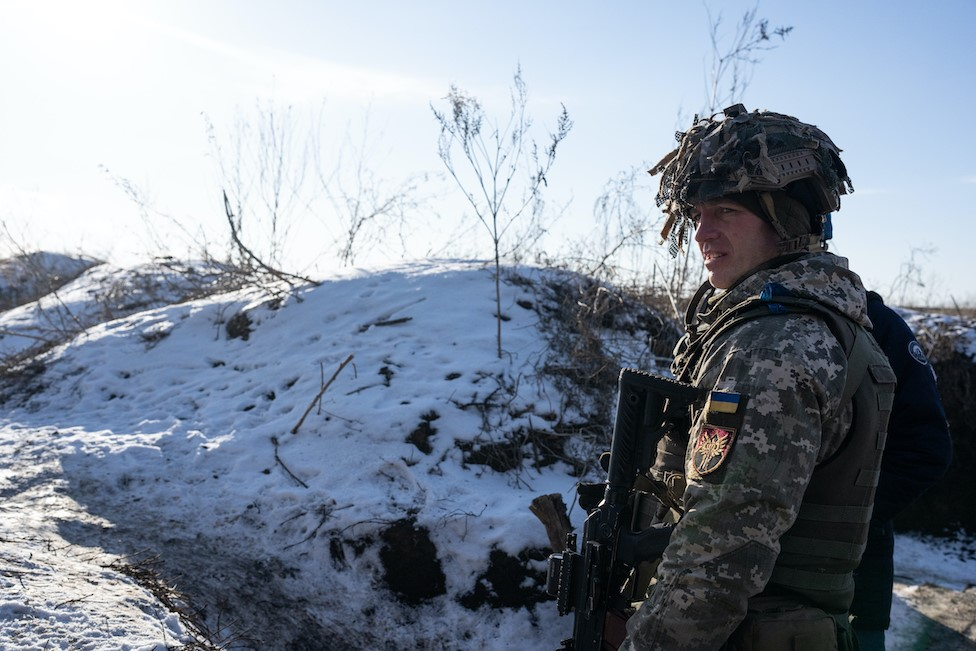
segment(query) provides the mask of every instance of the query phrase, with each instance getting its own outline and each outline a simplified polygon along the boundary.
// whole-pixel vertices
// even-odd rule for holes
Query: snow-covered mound
[[[7,310],[49,294],[76,278],[85,271],[100,263],[91,258],[48,252],[32,252],[0,260],[0,310]]]
[[[158,570],[206,614],[203,621],[217,640],[235,640],[261,648],[319,648],[323,639],[335,640],[335,648],[549,648],[565,636],[568,620],[559,621],[542,588],[548,544],[545,529],[527,508],[538,494],[559,493],[572,505],[581,443],[591,438],[595,451],[607,445],[606,431],[579,436],[599,407],[585,391],[570,395],[563,381],[576,362],[569,356],[555,360],[541,323],[560,305],[559,293],[578,291],[574,276],[531,269],[508,269],[502,283],[502,357],[497,352],[493,272],[477,263],[431,262],[375,272],[356,272],[274,299],[255,289],[150,309],[93,326],[5,382],[4,440],[49,458],[50,474],[59,476],[55,491],[80,507],[72,513],[51,513],[61,539],[80,549],[97,549],[133,560],[159,555]],[[619,350],[638,351],[625,363],[649,367],[648,332],[632,322],[611,340]],[[103,287],[103,271],[80,278],[64,296],[81,313],[86,280]],[[606,384],[595,393],[611,397],[614,387]],[[612,378],[623,359],[605,365]],[[24,309],[4,316],[24,320]]]

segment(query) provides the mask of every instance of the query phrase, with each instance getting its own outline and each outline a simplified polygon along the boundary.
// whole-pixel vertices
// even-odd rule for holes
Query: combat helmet
[[[656,204],[668,215],[661,236],[669,240],[672,257],[681,250],[693,226],[691,215],[693,204],[730,195],[756,193],[771,206],[771,195],[786,196],[801,203],[813,218],[810,230],[793,244],[794,248],[805,246],[808,241],[826,239],[824,220],[840,207],[840,195],[854,191],[845,166],[839,156],[840,150],[822,130],[787,115],[765,111],[747,112],[741,103],[723,110],[724,119],[695,117],[693,126],[686,132],[676,132],[678,146],[649,171],[650,175],[662,174]],[[790,237],[776,221],[774,210],[772,224],[785,240]]]

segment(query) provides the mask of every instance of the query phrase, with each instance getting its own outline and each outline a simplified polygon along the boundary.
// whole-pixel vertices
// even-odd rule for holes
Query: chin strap
[[[812,234],[808,234],[802,236],[782,241],[778,245],[779,251],[783,254],[798,252],[815,252],[827,250],[826,244],[820,235]]]
[[[827,234],[827,228],[823,229],[823,234],[809,233],[797,236],[792,236],[778,217],[773,197],[770,192],[757,192],[757,196],[772,226],[781,239],[778,245],[780,254],[787,254],[797,252],[814,252],[826,250],[826,241],[833,233]],[[829,224],[829,215],[826,215],[826,224]]]

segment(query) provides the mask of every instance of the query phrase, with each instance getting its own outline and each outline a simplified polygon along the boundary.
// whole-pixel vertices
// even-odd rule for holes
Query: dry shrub
[[[971,476],[976,463],[976,362],[970,350],[976,329],[976,320],[960,318],[940,321],[917,332],[918,339],[927,353],[938,378],[939,388],[949,424],[953,447],[953,458],[950,466],[942,480],[922,496],[896,519],[896,527],[901,530],[916,531],[935,535],[956,533],[961,529],[971,534],[976,534],[976,485]]]
[[[177,614],[181,623],[190,634],[190,640],[185,640],[181,647],[167,647],[177,651],[221,651],[228,648],[230,644],[241,640],[234,636],[217,641],[218,636],[208,628],[202,611],[192,606],[188,597],[165,581],[161,573],[162,560],[157,555],[139,554],[134,556],[117,560],[107,566],[112,569],[131,578],[138,584],[150,592],[169,611]]]

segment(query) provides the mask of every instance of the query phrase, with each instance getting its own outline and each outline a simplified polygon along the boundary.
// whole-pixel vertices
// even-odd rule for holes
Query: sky
[[[559,617],[552,599],[527,607],[467,609],[461,602],[481,584],[502,600],[514,590],[489,570],[492,551],[514,560],[523,551],[548,547],[546,532],[527,507],[535,496],[557,493],[573,505],[577,473],[563,462],[496,472],[462,451],[467,444],[515,439],[546,429],[545,413],[567,397],[538,371],[549,343],[538,315],[546,310],[554,275],[525,269],[519,282],[501,284],[506,314],[503,360],[494,351],[494,276],[483,263],[423,262],[338,274],[274,303],[252,288],[175,304],[194,278],[180,266],[96,267],[53,294],[0,313],[0,354],[5,358],[34,344],[70,311],[85,332],[54,349],[22,393],[7,381],[0,423],[0,650],[159,651],[188,643],[191,630],[162,589],[132,580],[156,572],[211,615],[206,625],[234,649],[313,648],[327,635],[335,648],[553,649],[570,634],[572,617]],[[972,604],[973,540],[929,539],[899,533],[896,538],[895,595],[887,649],[905,651],[973,636],[965,605]],[[385,530],[409,516],[426,532],[445,577],[444,592],[415,607],[393,597],[381,557]],[[608,331],[623,364],[647,365],[645,334]],[[538,555],[506,570],[522,579],[517,587],[541,595],[545,559]],[[498,411],[471,408],[503,388],[500,377],[517,384],[518,393]],[[120,311],[108,312],[102,296],[106,286],[130,288]],[[248,314],[248,337],[230,336],[229,317]],[[970,356],[976,341],[971,337],[953,339]],[[429,427],[423,440],[410,434],[424,421]],[[132,282],[139,273],[158,279],[158,284]],[[594,452],[579,440],[569,454]],[[583,514],[574,507],[572,521],[578,533]],[[54,259],[49,268],[65,269],[70,261]],[[396,573],[410,570],[402,558]]]
[[[208,123],[225,146],[263,111],[295,119],[297,138],[310,133],[302,119],[320,126],[314,139],[328,165],[361,151],[377,186],[391,189],[418,175],[430,174],[430,200],[411,222],[412,256],[446,252],[445,240],[487,241],[479,228],[457,234],[457,220],[466,209],[437,155],[438,126],[431,115],[453,85],[480,99],[490,116],[506,117],[513,73],[520,66],[540,142],[564,104],[575,126],[560,147],[546,190],[554,221],[547,245],[554,250],[592,231],[594,203],[610,179],[659,159],[705,103],[714,22],[724,51],[745,11],[791,32],[757,57],[738,97],[748,108],[784,112],[821,127],[841,149],[855,188],[835,217],[832,250],[846,257],[869,285],[897,304],[975,305],[976,291],[967,237],[975,217],[976,166],[971,155],[976,137],[965,121],[974,103],[972,25],[976,20],[976,3],[966,0],[922,3],[827,0],[818,3],[764,2],[501,2],[489,3],[363,1],[147,0],[115,1],[0,0],[0,212],[5,244],[85,253],[119,261],[152,252],[186,256],[194,243],[228,240],[221,190],[228,187],[217,166],[237,160],[226,146],[217,155],[208,138]],[[329,268],[337,262],[329,246],[338,233],[319,209],[313,216],[296,211],[289,216],[301,268]],[[346,140],[359,149],[339,149]]]

